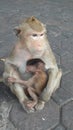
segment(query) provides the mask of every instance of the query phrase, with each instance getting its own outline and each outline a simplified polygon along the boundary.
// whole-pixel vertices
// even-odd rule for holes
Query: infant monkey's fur
[[[32,108],[38,103],[38,99],[42,91],[46,85],[47,81],[47,75],[45,67],[45,64],[41,59],[37,58],[35,59],[31,59],[27,61],[26,66],[26,71],[34,74],[33,75],[30,79],[29,79],[26,81],[21,79],[9,78],[10,81],[13,82],[17,83],[22,84],[25,89],[29,95],[32,99],[33,100],[31,100],[26,103],[27,105],[27,107]]]

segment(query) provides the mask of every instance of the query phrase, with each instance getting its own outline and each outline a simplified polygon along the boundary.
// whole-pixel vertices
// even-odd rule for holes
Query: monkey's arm
[[[36,77],[37,79],[37,74],[34,74],[31,78],[26,81],[27,80],[18,79],[13,77],[9,77],[8,80],[9,83],[15,83],[22,84],[22,87],[25,88],[25,86],[28,87],[32,86],[35,82]]]
[[[34,84],[35,84],[36,80],[38,76],[38,74],[36,72],[33,76],[26,81],[27,80],[20,80],[19,83],[25,86],[30,87]]]
[[[9,76],[10,77],[18,78],[19,80],[19,75],[17,71],[14,66],[13,66],[11,62],[8,62],[7,58],[5,62],[4,61],[5,65],[3,76],[4,82],[5,84],[9,84],[10,82],[8,80]]]
[[[27,81],[20,79],[15,78],[13,77],[9,77],[8,80],[8,82],[12,83],[16,83],[24,85],[27,85]],[[21,86],[24,88],[26,86]]]

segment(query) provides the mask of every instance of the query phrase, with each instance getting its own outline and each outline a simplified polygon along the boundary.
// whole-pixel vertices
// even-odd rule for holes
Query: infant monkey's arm
[[[34,82],[35,84],[35,79],[36,79],[38,75],[37,76],[37,71],[31,78],[26,81],[27,80],[18,79],[11,77],[8,78],[8,81],[11,83],[18,83],[24,85],[21,87],[25,88],[25,86],[28,87],[33,85]]]

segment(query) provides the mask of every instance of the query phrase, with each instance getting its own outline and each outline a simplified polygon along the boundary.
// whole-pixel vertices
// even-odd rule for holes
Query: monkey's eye
[[[43,36],[45,34],[40,34],[40,36]]]
[[[31,35],[34,37],[35,37],[39,36],[36,34]]]
[[[33,34],[30,36],[34,39],[37,39],[38,37],[38,35],[37,34]]]

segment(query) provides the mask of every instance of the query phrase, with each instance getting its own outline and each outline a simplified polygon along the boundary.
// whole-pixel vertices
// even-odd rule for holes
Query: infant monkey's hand
[[[8,80],[9,83],[13,83],[17,82],[17,79],[13,77],[9,77]]]
[[[9,83],[15,83],[22,84],[22,86],[20,87],[26,88],[24,85],[28,86],[27,85],[27,81],[19,79],[17,79],[13,77],[9,77],[8,80]]]

